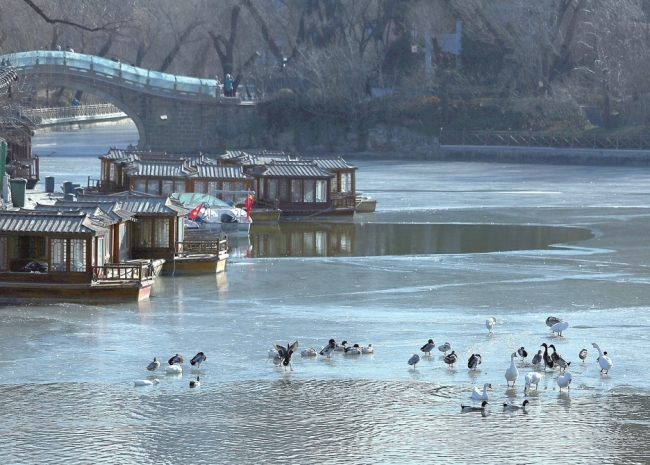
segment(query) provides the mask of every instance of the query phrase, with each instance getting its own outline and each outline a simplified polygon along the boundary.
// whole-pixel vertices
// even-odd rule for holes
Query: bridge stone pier
[[[216,81],[212,80],[173,75],[144,69],[95,56],[61,51],[32,51],[0,56],[11,63],[24,85],[35,89],[46,86],[53,87],[61,86],[93,94],[117,107],[133,120],[139,131],[138,149],[179,153],[202,151],[208,153],[229,149],[246,148],[256,145],[254,127],[257,123],[257,113],[253,103],[243,103],[237,98],[216,97]]]

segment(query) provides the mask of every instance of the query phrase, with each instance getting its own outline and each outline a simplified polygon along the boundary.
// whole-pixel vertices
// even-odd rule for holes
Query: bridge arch
[[[169,151],[180,153],[202,150],[207,152],[250,147],[252,138],[250,130],[255,119],[254,104],[242,103],[240,99],[216,97],[216,81],[157,72],[95,56],[61,51],[33,51],[0,56],[11,63],[20,77],[25,79],[26,85],[35,88],[42,86],[62,86],[94,94],[114,105],[134,121],[139,133],[138,148],[142,150]]]

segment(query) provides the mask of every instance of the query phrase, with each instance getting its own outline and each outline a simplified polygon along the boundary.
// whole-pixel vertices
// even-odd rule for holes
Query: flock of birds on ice
[[[571,364],[558,352],[553,344],[542,343],[543,351],[539,349],[530,362],[536,368],[553,369],[558,368],[560,373],[556,380],[561,392],[564,387],[569,391],[572,378],[571,372],[567,370]],[[348,345],[347,340],[339,344],[331,338],[327,344],[319,351],[312,347],[302,350],[300,354],[304,357],[324,356],[329,359],[334,352],[341,352],[345,355],[374,354],[374,349],[371,343],[364,347],[358,344]],[[292,355],[297,352],[299,343],[295,342],[284,347],[273,342],[273,349],[268,350],[268,355],[273,358],[274,365],[292,371]],[[461,412],[485,412],[489,398],[488,389],[492,389],[491,383],[485,383],[482,390],[474,386],[471,395],[471,399],[482,402],[480,406],[468,405],[461,405]],[[523,346],[512,353],[510,364],[504,374],[508,388],[515,389],[515,383],[519,377],[519,371],[515,363],[517,356],[524,362],[529,354]],[[595,341],[592,345],[599,353],[597,360],[601,368],[600,373],[607,374],[614,364],[606,351],[602,351]],[[459,358],[448,341],[436,347],[444,354],[444,362],[452,368],[457,362]],[[528,392],[534,384],[536,391],[544,375],[539,370],[525,374],[524,393]],[[546,325],[559,336],[569,327],[569,323],[550,315],[546,320]],[[182,374],[183,355],[176,354],[169,359],[165,371],[169,374]],[[482,361],[480,354],[472,354],[467,361],[468,370],[477,370]],[[207,358],[204,352],[198,352],[190,361],[191,365],[196,367],[196,373],[200,372],[200,366]],[[511,402],[502,404],[505,410],[521,410],[525,412],[529,401],[525,399],[522,404],[518,405]],[[431,356],[431,352],[437,345],[430,338],[420,349],[424,356]],[[158,379],[143,379],[134,381],[135,386],[149,386],[160,383]],[[407,362],[414,370],[422,357],[416,353],[411,356]],[[153,372],[162,365],[156,356],[146,369]],[[484,322],[490,334],[496,325],[496,319],[491,317]],[[189,381],[189,388],[200,387],[200,375]],[[584,362],[588,355],[588,350],[584,347],[577,356]]]

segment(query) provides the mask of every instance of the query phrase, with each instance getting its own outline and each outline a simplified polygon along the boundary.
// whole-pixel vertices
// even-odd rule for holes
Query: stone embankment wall
[[[363,139],[353,132],[341,133],[329,131],[327,140],[321,139],[311,143],[305,143],[305,137],[298,137],[291,129],[269,138],[271,148],[297,153],[319,156],[336,154],[353,159],[399,159],[445,161],[464,161],[512,163],[581,165],[626,166],[650,166],[650,151],[634,150],[566,149],[560,148],[469,146],[440,146],[438,136],[427,136],[405,128],[378,126],[369,130]]]

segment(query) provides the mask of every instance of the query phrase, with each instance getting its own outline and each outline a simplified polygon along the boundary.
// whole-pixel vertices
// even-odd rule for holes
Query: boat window
[[[177,223],[177,228],[178,242],[182,243],[184,240],[184,217],[179,217]]]
[[[194,181],[194,192],[197,193],[207,193],[206,190],[206,182],[204,181]]]
[[[115,181],[115,166],[112,162],[110,165],[109,172],[109,180],[111,181]]]
[[[274,200],[277,198],[278,182],[276,179],[269,179],[268,184],[268,199],[270,200]]]
[[[82,239],[70,239],[70,272],[86,272],[86,240]]]
[[[8,237],[0,237],[0,270],[4,271],[8,270],[8,253],[7,249],[8,243]]]
[[[340,192],[351,192],[352,188],[351,179],[352,181],[351,174],[352,173],[341,173],[341,188]]]
[[[280,200],[287,201],[289,200],[288,189],[288,184],[287,180],[281,179],[283,180],[279,180],[279,193],[278,197]]]
[[[169,195],[173,193],[174,191],[174,184],[172,180],[162,180],[162,194],[165,195]]]
[[[157,180],[148,180],[147,183],[147,193],[155,195],[159,195],[159,181]]]
[[[139,247],[152,247],[152,235],[151,231],[152,223],[152,218],[142,218],[136,223],[136,245]]]
[[[293,179],[295,180],[291,180],[291,198],[292,202],[298,203],[302,202],[302,180],[298,179],[298,180]]]
[[[185,193],[186,189],[185,190],[186,185],[185,181],[174,181],[174,192],[179,193]]]
[[[317,180],[316,183],[316,202],[326,202],[327,200],[327,181],[323,180]]]
[[[161,218],[155,218],[154,221],[154,247],[166,248],[169,247],[169,224],[167,219]]]
[[[338,192],[338,176],[335,175],[332,179],[331,182],[331,187],[330,191],[333,192]]]
[[[49,269],[53,271],[66,272],[67,250],[67,241],[64,239],[54,239],[50,239],[50,265]]]
[[[307,203],[312,203],[314,202],[315,192],[315,180],[305,180],[304,185],[304,202]]]
[[[134,183],[134,187],[135,191],[140,192],[146,192],[146,181],[142,179],[136,179]]]
[[[104,250],[104,239],[103,237],[99,237],[98,239],[97,237],[97,258],[96,262],[97,266],[103,266],[104,264],[105,253]]]
[[[130,258],[130,242],[126,224],[119,224],[119,261],[125,261]]]

